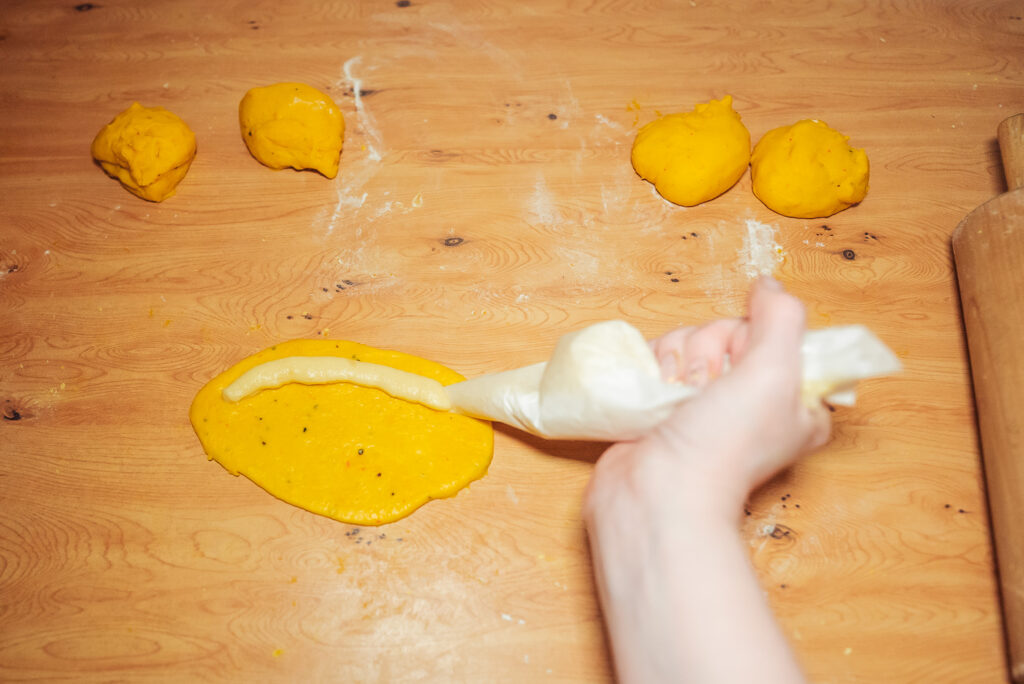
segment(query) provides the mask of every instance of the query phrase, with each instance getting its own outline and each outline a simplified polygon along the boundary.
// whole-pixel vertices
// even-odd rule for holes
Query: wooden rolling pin
[[[1024,684],[1024,113],[1002,121],[997,131],[1008,190],[970,213],[955,230],[952,241],[968,345],[1001,592],[1011,680],[1016,684]]]

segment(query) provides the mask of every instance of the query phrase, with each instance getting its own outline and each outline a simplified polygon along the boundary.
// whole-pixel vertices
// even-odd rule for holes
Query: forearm
[[[804,309],[772,279],[760,279],[751,292],[748,318],[680,329],[653,345],[664,374],[702,387],[700,394],[678,406],[669,418],[640,440],[615,444],[598,460],[585,502],[585,514],[600,594],[619,676],[623,684],[671,682],[792,684],[804,681],[801,671],[766,602],[738,530],[741,505],[750,490],[801,455],[826,443],[830,421],[824,409],[810,410],[801,400],[800,386]],[[731,363],[729,371],[716,375],[727,355]]]
[[[599,588],[619,678],[623,684],[685,681],[699,683],[791,683],[804,681],[799,667],[768,606],[734,522],[723,515],[708,517],[706,508],[682,506],[670,527],[656,525],[645,529],[625,529],[622,522],[595,511],[588,525]]]

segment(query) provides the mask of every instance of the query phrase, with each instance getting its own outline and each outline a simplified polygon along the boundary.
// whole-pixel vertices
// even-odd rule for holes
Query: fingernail
[[[783,289],[781,284],[777,280],[770,276],[765,276],[760,277],[760,283],[761,287],[775,291],[780,291]]]
[[[702,387],[707,384],[710,379],[710,366],[707,358],[699,358],[690,363],[685,372],[684,381],[685,384],[697,387]]]

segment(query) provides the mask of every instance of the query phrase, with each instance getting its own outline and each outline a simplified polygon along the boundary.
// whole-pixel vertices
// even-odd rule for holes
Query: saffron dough
[[[379,349],[349,341],[295,340],[273,346],[239,362],[210,381],[194,398],[189,418],[207,454],[234,475],[243,475],[281,500],[342,522],[360,525],[379,525],[403,518],[431,499],[450,497],[486,473],[493,454],[493,431],[489,422],[399,399],[380,389],[344,382],[311,385],[292,381],[275,388],[263,389],[236,402],[223,397],[224,390],[247,371],[268,362],[289,357],[332,357],[385,366],[407,372],[447,385],[464,380],[461,375],[439,364],[401,352]]]
[[[120,181],[127,190],[145,200],[161,202],[174,194],[177,186],[187,173],[196,153],[196,139],[194,133],[180,117],[161,107],[145,107],[136,102],[120,113],[96,135],[91,146],[91,154],[109,176]]]
[[[830,216],[862,201],[868,192],[869,164],[865,150],[851,147],[846,136],[818,120],[803,120],[791,125],[774,129],[765,134],[754,148],[751,158],[752,191],[767,207],[782,215],[797,218],[820,218]]]
[[[742,177],[750,161],[750,134],[732,107],[732,97],[727,95],[721,99],[697,104],[692,112],[669,114],[646,125],[639,131],[632,147],[631,162],[636,173],[654,185],[660,195],[671,202],[684,206],[694,206],[715,198],[730,188]]]
[[[254,88],[248,91],[239,104],[239,119],[242,136],[252,156],[265,165],[273,169],[294,168],[298,170],[313,169],[328,178],[334,178],[338,172],[345,128],[343,115],[330,96],[309,85],[289,82]]]

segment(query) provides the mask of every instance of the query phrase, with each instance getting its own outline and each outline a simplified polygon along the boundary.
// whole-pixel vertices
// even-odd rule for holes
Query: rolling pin
[[[1008,191],[983,204],[965,217],[953,233],[952,241],[971,368],[989,507],[998,569],[1009,662],[1010,677],[1015,684],[1024,684],[1024,113],[1003,120],[997,131]]]

